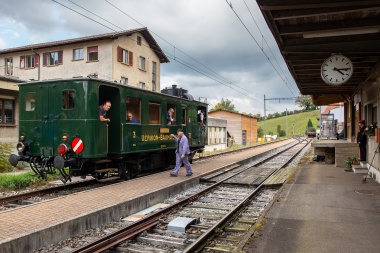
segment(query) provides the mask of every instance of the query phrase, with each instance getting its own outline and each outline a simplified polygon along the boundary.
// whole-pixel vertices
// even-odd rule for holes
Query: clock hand
[[[339,70],[341,69],[337,69],[335,66],[333,70],[336,71],[337,71],[343,75],[345,74]]]
[[[342,70],[347,71],[351,69],[352,68],[341,68],[339,69],[335,69],[338,70]]]

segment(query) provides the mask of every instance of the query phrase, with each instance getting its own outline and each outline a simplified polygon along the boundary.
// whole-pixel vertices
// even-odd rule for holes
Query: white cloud
[[[0,48],[6,48],[6,44],[4,40],[1,38],[0,39]]]

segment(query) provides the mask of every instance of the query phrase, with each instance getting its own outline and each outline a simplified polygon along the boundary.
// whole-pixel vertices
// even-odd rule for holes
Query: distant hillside
[[[310,119],[315,129],[319,129],[317,126],[319,123],[316,117],[320,114],[319,110],[315,110],[313,111],[305,112],[286,116],[273,119],[266,120],[266,128],[265,133],[267,134],[270,132],[277,135],[277,125],[281,125],[281,130],[286,130],[286,117],[288,122],[288,131],[287,135],[290,136],[293,134],[293,123],[294,125],[294,135],[300,135],[305,133],[307,125],[307,123]],[[258,122],[258,127],[264,128],[264,121]]]

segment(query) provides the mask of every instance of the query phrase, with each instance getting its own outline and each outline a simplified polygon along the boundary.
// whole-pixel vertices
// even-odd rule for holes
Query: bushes
[[[27,172],[25,173],[21,173],[16,175],[10,174],[1,174],[0,177],[0,190],[19,190],[30,186],[37,183],[40,184],[44,182],[44,180],[39,179],[32,175],[34,173],[32,172]]]
[[[0,173],[13,171],[14,169],[14,168],[9,162],[9,156],[11,155],[12,145],[11,143],[6,143],[0,142]]]

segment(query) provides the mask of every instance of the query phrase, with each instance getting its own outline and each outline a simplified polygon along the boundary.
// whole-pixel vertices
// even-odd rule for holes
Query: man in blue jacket
[[[185,166],[187,172],[186,176],[190,176],[193,174],[192,171],[190,164],[188,160],[188,156],[190,155],[190,151],[187,137],[184,134],[182,129],[177,129],[178,138],[172,134],[171,135],[173,139],[177,142],[177,148],[175,152],[176,154],[176,165],[172,173],[170,173],[170,176],[177,177],[179,169],[180,169],[182,162]]]

